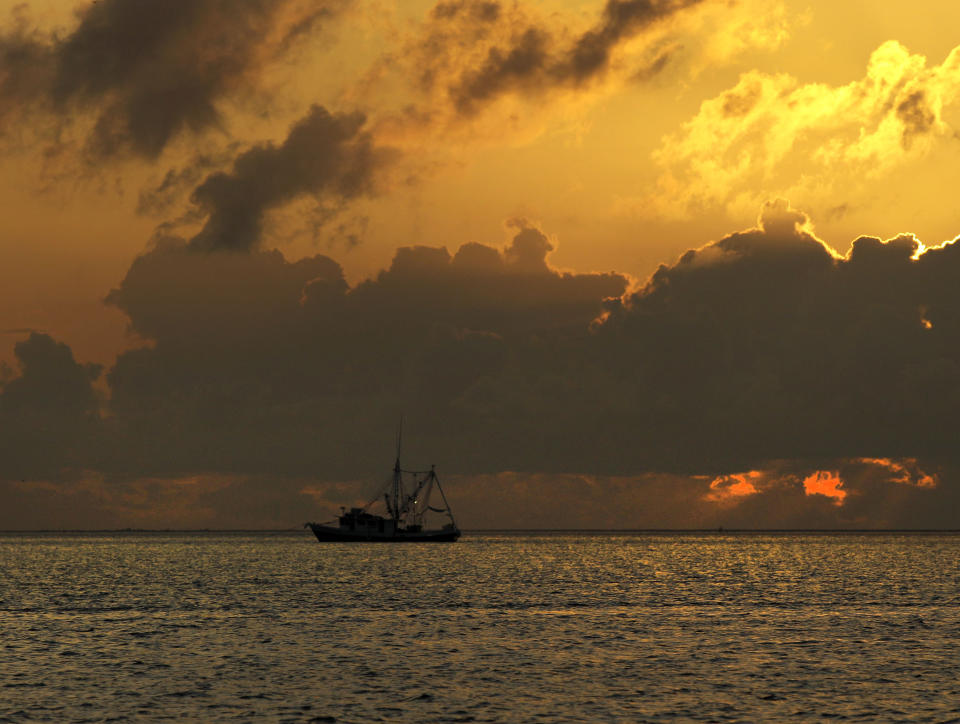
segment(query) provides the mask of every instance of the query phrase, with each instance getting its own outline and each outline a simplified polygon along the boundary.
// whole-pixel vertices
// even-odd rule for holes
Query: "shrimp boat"
[[[363,507],[341,508],[341,513],[336,521],[337,526],[307,522],[304,527],[309,527],[320,542],[454,542],[461,536],[433,465],[429,470],[406,470],[401,467],[400,454],[402,431],[398,439],[397,455],[392,477],[382,498],[386,508],[386,516],[370,512],[371,508],[380,502],[380,494]],[[447,522],[438,528],[428,528],[425,520],[431,513],[446,516]],[[438,491],[444,507],[433,507],[430,503],[434,488]],[[406,475],[410,482],[404,481]]]

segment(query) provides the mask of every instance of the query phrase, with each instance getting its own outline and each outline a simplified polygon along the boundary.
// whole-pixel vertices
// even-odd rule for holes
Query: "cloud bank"
[[[641,287],[628,291],[629,279],[620,274],[575,274],[556,270],[547,259],[556,242],[522,218],[512,222],[513,239],[503,248],[468,242],[452,253],[442,247],[401,247],[387,270],[351,287],[335,261],[322,255],[290,263],[277,251],[199,250],[186,241],[164,241],[138,259],[109,299],[151,345],[122,354],[106,377],[111,397],[99,415],[90,390],[91,371],[77,365],[65,347],[35,334],[18,350],[22,371],[8,375],[0,396],[5,423],[21,425],[27,410],[53,410],[53,439],[84,443],[58,445],[57,469],[87,470],[109,488],[111,480],[255,480],[287,500],[344,492],[344,481],[375,480],[384,467],[373,451],[384,450],[402,411],[415,431],[410,456],[427,457],[460,483],[466,500],[531,481],[598,480],[621,491],[624,479],[659,497],[680,523],[681,498],[689,501],[692,521],[730,526],[946,526],[958,498],[955,420],[960,408],[960,300],[954,287],[960,261],[955,243],[926,249],[913,237],[859,238],[843,257],[814,235],[807,217],[779,201],[766,206],[757,227],[720,238],[662,267]],[[8,448],[13,470],[26,471],[52,443],[41,434]],[[67,391],[53,409],[44,401],[57,386]]]

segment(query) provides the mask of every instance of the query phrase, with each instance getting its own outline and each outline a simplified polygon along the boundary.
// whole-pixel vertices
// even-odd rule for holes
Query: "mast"
[[[397,530],[399,526],[400,510],[400,500],[402,493],[402,474],[400,460],[402,437],[403,416],[401,416],[398,433],[397,452],[395,463],[393,479],[392,504],[392,513],[395,525],[394,530]]]

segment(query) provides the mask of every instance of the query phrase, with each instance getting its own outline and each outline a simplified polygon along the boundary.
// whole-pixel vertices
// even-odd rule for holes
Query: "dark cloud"
[[[632,37],[655,22],[671,16],[685,8],[698,4],[701,0],[607,0],[601,21],[598,25],[579,36],[567,54],[553,70],[553,74],[565,81],[582,83],[602,72],[608,67],[612,50],[623,41]]]
[[[76,363],[69,347],[54,340],[46,334],[31,331],[29,339],[16,343],[14,352],[20,367],[20,375],[5,384],[0,393],[0,411],[6,414],[47,415],[70,418],[83,417],[96,412],[97,402],[91,384],[99,375],[101,370],[99,365],[81,365]]]
[[[481,22],[494,22],[501,16],[501,6],[497,0],[441,0],[434,7],[431,13],[434,18],[441,19],[447,19],[465,15]]]
[[[49,86],[52,75],[53,52],[39,32],[33,29],[24,14],[24,6],[17,6],[10,19],[8,28],[0,27],[0,124],[4,123],[18,108],[21,104],[32,102],[40,89]],[[0,125],[0,132],[4,128]]]
[[[237,157],[230,172],[218,172],[207,177],[193,192],[191,200],[207,218],[204,228],[190,242],[194,248],[206,250],[228,249],[249,250],[259,244],[265,213],[301,196],[310,195],[340,202],[373,192],[377,174],[393,157],[393,152],[375,145],[369,133],[363,129],[365,119],[362,114],[332,114],[320,106],[313,106],[306,116],[295,124],[282,144],[265,143],[250,149]]]
[[[152,216],[165,216],[209,175],[229,167],[233,161],[242,151],[239,143],[233,143],[221,151],[195,154],[189,162],[178,168],[168,169],[159,182],[141,189],[136,210],[138,214]]]
[[[772,458],[823,459],[856,456],[907,456],[930,447],[936,428],[950,425],[946,411],[935,421],[930,417],[935,408],[917,399],[915,376],[947,373],[959,353],[945,329],[923,325],[924,309],[942,308],[932,300],[948,290],[927,272],[953,249],[932,250],[913,261],[919,243],[910,236],[884,243],[868,237],[856,240],[849,258],[839,258],[798,224],[804,220],[783,205],[767,207],[761,229],[733,235],[683,256],[676,265],[661,268],[642,291],[613,306],[598,341],[628,369],[620,372],[652,406],[648,412],[670,431],[670,447],[648,453],[662,458],[658,465],[706,471],[755,468]],[[950,383],[941,391],[952,398]],[[652,347],[640,340],[658,340]],[[947,445],[939,452],[952,456]]]
[[[533,18],[516,6],[507,6],[487,0],[462,0],[457,2],[440,2],[435,7],[422,37],[416,40],[417,75],[426,88],[442,84],[460,114],[471,114],[481,109],[485,103],[509,92],[543,92],[557,88],[582,87],[603,76],[609,69],[613,53],[622,43],[691,6],[699,4],[700,0],[607,0],[600,18],[588,29],[572,36],[554,21],[542,21]],[[654,55],[636,77],[651,77],[664,68],[671,54],[654,48]]]
[[[472,528],[569,528],[658,529],[670,528],[733,529],[901,529],[915,527],[920,519],[925,526],[944,529],[955,527],[956,521],[943,490],[932,484],[917,484],[916,461],[906,460],[903,465],[887,460],[838,460],[836,469],[820,470],[779,460],[768,469],[718,477],[649,473],[627,476],[602,476],[586,474],[503,473],[477,476],[457,476],[444,482],[450,497],[457,501],[459,517],[468,516]],[[816,479],[829,483],[836,482],[844,496],[840,506],[836,498],[814,492]]]
[[[313,500],[301,491],[310,481],[262,476],[222,475],[194,475],[176,478],[105,476],[100,473],[77,471],[69,479],[55,484],[34,480],[0,480],[0,530],[69,530],[84,529],[105,530],[125,528],[166,529],[258,529],[288,529],[301,523],[305,508],[312,507]]]
[[[99,448],[113,453],[88,464],[117,479],[240,476],[316,482],[373,481],[383,467],[400,413],[411,429],[409,456],[481,487],[463,491],[464,499],[521,495],[525,480],[562,485],[564,501],[587,484],[595,496],[611,490],[624,507],[655,496],[664,521],[682,525],[685,500],[692,525],[739,527],[948,527],[960,496],[956,428],[960,405],[960,243],[924,250],[914,237],[858,238],[847,256],[840,256],[812,234],[806,217],[782,202],[766,206],[758,227],[722,237],[660,268],[644,286],[624,295],[629,280],[618,274],[563,274],[547,262],[555,243],[527,220],[512,220],[513,238],[503,249],[470,242],[455,250],[418,246],[400,248],[388,269],[351,287],[337,263],[323,255],[290,263],[278,252],[198,251],[185,242],[165,241],[138,259],[109,299],[151,345],[122,354],[109,373],[110,415],[100,419]],[[77,421],[90,418],[89,375],[50,340],[20,352],[23,373],[4,384],[4,414],[43,405],[17,402],[34,372],[49,367],[86,396],[61,416]]]
[[[642,471],[714,475],[766,467],[771,460],[806,460],[808,467],[827,469],[837,459],[916,457],[935,465],[952,460],[951,418],[960,405],[960,348],[952,343],[960,315],[944,260],[952,245],[912,258],[919,247],[913,238],[857,240],[848,258],[841,258],[806,230],[806,218],[782,203],[768,206],[759,228],[727,236],[659,269],[642,289],[620,300],[627,281],[618,275],[562,275],[545,262],[553,244],[541,231],[519,219],[513,241],[503,250],[468,243],[453,254],[442,248],[401,248],[388,270],[350,289],[330,259],[288,264],[277,254],[191,256],[188,249],[158,250],[140,259],[111,300],[129,315],[137,331],[157,346],[121,357],[110,378],[117,408],[155,410],[156,395],[169,400],[175,390],[232,389],[192,400],[233,422],[264,411],[230,412],[222,396],[292,405],[309,438],[336,416],[335,445],[387,433],[391,416],[377,410],[436,410],[436,420],[421,421],[422,434],[450,454],[462,471],[522,470],[561,474],[573,472],[632,475]],[[285,445],[302,435],[277,421]],[[181,289],[181,302],[162,301],[166,289]]]
[[[582,338],[601,311],[603,299],[624,293],[627,279],[615,274],[560,274],[543,262],[550,245],[543,233],[518,220],[516,236],[504,251],[475,243],[464,245],[453,256],[444,248],[414,247],[399,249],[391,266],[374,278],[348,289],[337,264],[322,255],[290,264],[277,252],[232,253],[223,250],[200,254],[185,245],[161,245],[136,261],[109,301],[125,311],[138,334],[154,341],[152,347],[122,354],[108,376],[117,421],[135,420],[151,429],[143,459],[133,465],[156,465],[154,444],[179,453],[162,457],[171,470],[226,468],[277,472],[278,455],[287,474],[306,474],[319,468],[349,475],[350,459],[364,459],[363,446],[390,432],[401,410],[437,408],[431,429],[441,430],[455,400],[481,378],[497,375],[511,357],[522,352],[549,360],[554,340]],[[133,439],[130,451],[143,444]]]
[[[32,29],[22,13],[14,18],[8,31],[0,30],[0,106],[9,112],[43,109],[65,123],[77,111],[91,111],[96,119],[87,149],[97,157],[129,152],[155,158],[173,138],[184,132],[196,132],[222,125],[218,102],[252,84],[264,65],[282,56],[294,41],[318,23],[340,10],[347,2],[331,0],[307,4],[285,0],[99,0],[81,9],[77,27],[65,36],[45,36]]]
[[[478,103],[498,95],[508,89],[529,85],[535,87],[541,84],[547,68],[552,44],[549,34],[541,28],[529,27],[515,37],[508,48],[492,47],[480,68],[467,70],[450,90],[458,110],[465,113],[473,111]]]
[[[65,469],[97,458],[96,446],[99,439],[99,400],[92,384],[100,375],[100,365],[77,364],[69,347],[42,333],[32,332],[28,338],[16,344],[14,350],[20,373],[0,381],[0,458],[4,461],[0,475],[0,479],[43,476],[48,479],[60,477]]]

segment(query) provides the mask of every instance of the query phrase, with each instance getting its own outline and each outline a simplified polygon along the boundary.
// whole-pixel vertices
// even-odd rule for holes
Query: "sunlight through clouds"
[[[799,205],[818,206],[839,193],[855,195],[901,166],[930,154],[938,142],[955,139],[954,131],[944,118],[944,109],[954,104],[960,87],[960,47],[953,50],[942,64],[928,67],[927,59],[893,40],[883,44],[872,53],[864,79],[840,86],[800,82],[796,77],[753,70],[743,74],[735,86],[702,103],[698,113],[677,131],[664,137],[653,158],[663,168],[655,195],[640,202],[646,213],[683,216],[692,209],[705,207],[752,208],[772,193],[783,194]]]
[[[803,484],[806,495],[821,495],[832,499],[836,505],[842,505],[848,494],[844,487],[844,482],[836,471],[817,471],[804,479]]]

